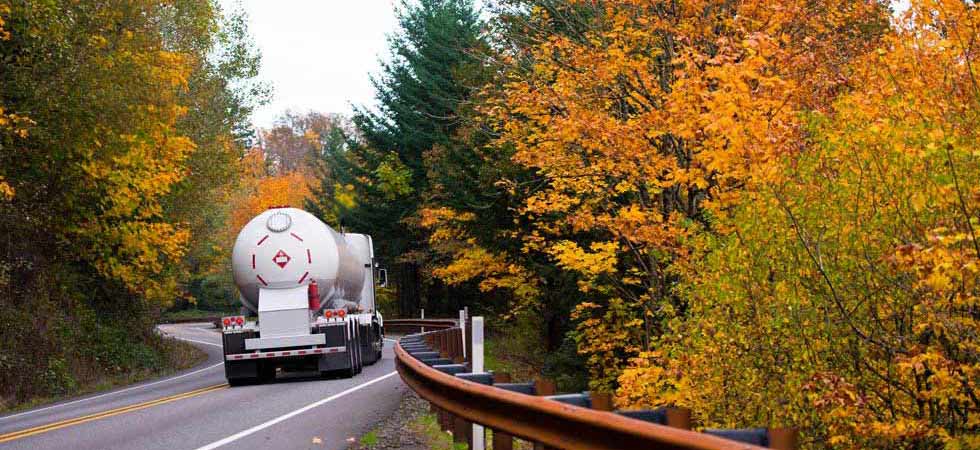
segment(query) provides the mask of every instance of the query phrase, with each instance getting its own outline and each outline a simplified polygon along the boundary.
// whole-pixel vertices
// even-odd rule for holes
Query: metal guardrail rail
[[[415,357],[420,345],[431,348],[441,359],[465,364],[461,350],[463,330],[452,320],[411,319],[401,322],[436,331],[408,336],[395,347],[397,370],[404,382],[421,397],[431,403],[433,410],[439,413],[441,426],[460,434],[466,433],[472,422],[494,430],[494,450],[511,449],[511,436],[534,442],[535,448],[592,449],[760,450],[766,448],[709,434],[644,421],[607,411],[612,409],[611,400],[591,401],[592,409],[475,382],[455,375],[448,365],[431,365]],[[779,433],[786,430],[770,430],[770,448],[795,448],[795,432]],[[504,445],[497,446],[498,435],[506,437]],[[453,435],[457,442],[464,442],[463,437]],[[456,363],[457,371],[463,369]]]
[[[384,322],[385,332],[415,332],[423,329],[432,331],[450,328],[458,326],[458,321],[454,319],[386,319]]]

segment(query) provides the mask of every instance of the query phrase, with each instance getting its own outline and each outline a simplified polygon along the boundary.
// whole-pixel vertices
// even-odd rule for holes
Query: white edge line
[[[221,348],[223,346],[220,344],[211,343],[209,342],[196,340],[184,338],[173,336],[169,336],[167,337],[172,337],[176,339],[185,341],[208,345]]]
[[[12,418],[36,413],[52,409],[71,405],[133,390],[144,388],[178,379],[199,373],[223,365],[224,361],[216,364],[183,374],[149,383],[129,387],[124,389],[113,391],[90,397],[83,398],[65,403],[61,403],[37,409],[30,410],[15,414],[0,417],[0,421],[6,420]],[[220,347],[221,345],[171,336],[177,339]]]
[[[341,397],[379,382],[398,374],[398,372],[392,372],[387,374],[315,402],[293,411],[248,429],[201,447],[195,450],[212,450],[235,441],[259,431],[308,411]]]

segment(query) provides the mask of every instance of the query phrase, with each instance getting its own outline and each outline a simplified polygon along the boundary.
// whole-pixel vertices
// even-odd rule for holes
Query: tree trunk
[[[413,263],[398,263],[398,277],[396,282],[399,316],[406,318],[416,318],[419,314],[419,281],[418,267]]]

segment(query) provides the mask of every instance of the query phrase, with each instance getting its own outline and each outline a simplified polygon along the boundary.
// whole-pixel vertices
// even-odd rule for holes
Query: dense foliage
[[[374,235],[377,255],[391,270],[399,314],[447,313],[463,305],[490,317],[495,361],[514,370],[553,376],[566,388],[613,391],[622,408],[674,404],[692,408],[698,427],[796,426],[806,448],[980,448],[980,82],[980,7],[971,0],[913,0],[900,11],[884,0],[675,1],[497,0],[480,12],[468,0],[422,0],[403,3],[389,58],[376,78],[377,104],[357,108],[353,117],[287,113],[270,129],[253,136],[245,120],[264,89],[251,81],[259,64],[240,15],[222,16],[211,1],[117,1],[63,5],[21,0],[0,2],[0,340],[0,375],[4,399],[65,392],[92,374],[159,366],[150,326],[156,312],[173,303],[234,304],[225,261],[238,227],[271,204],[303,205],[335,227]]]
[[[580,363],[561,351],[572,342],[588,367],[592,389],[615,391],[622,407],[680,404],[691,408],[700,426],[799,426],[807,448],[974,448],[980,445],[979,241],[980,167],[977,137],[980,88],[976,81],[980,10],[971,0],[920,0],[897,12],[889,2],[817,1],[658,1],[502,0],[491,4],[476,40],[457,40],[419,25],[448,2],[424,1],[410,8],[392,48],[401,58],[378,79],[380,108],[356,121],[365,139],[334,155],[333,191],[318,193],[356,206],[335,211],[398,241],[385,255],[419,263],[422,285],[445,286],[468,305],[500,319],[493,326],[525,364],[568,372]],[[458,49],[460,65],[426,86],[433,69],[424,62],[432,40]],[[443,115],[431,93],[464,92]],[[548,356],[528,357],[527,334],[544,341]]]
[[[248,81],[257,73],[258,57],[248,42],[242,14],[225,15],[210,1],[152,2],[148,1],[54,2],[22,0],[1,3],[0,82],[0,193],[0,342],[0,396],[17,399],[69,390],[76,378],[85,380],[162,364],[152,327],[156,313],[179,298],[189,298],[188,282],[208,272],[219,259],[215,247],[220,241],[212,233],[224,220],[224,204],[250,133],[247,119],[253,106],[263,95],[263,87]]]

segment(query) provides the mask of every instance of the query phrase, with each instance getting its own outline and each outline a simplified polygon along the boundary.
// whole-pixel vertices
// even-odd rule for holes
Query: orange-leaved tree
[[[698,249],[697,234],[729,231],[724,219],[748,185],[780,177],[773,161],[801,150],[799,110],[825,108],[831,95],[846,81],[841,64],[868,48],[885,24],[886,10],[876,2],[820,1],[783,1],[776,7],[757,1],[733,3],[700,1],[664,2],[634,0],[617,2],[572,1],[566,8],[532,8],[529,29],[547,28],[552,23],[581,23],[577,30],[544,35],[522,53],[508,55],[515,68],[498,101],[485,109],[500,120],[498,143],[515,147],[514,160],[538,175],[519,214],[531,222],[531,230],[522,237],[527,250],[549,253],[559,266],[578,275],[584,302],[577,307],[579,349],[590,358],[593,388],[610,389],[627,358],[655,345],[670,323],[683,316],[690,305],[675,288],[681,274],[676,267]]]
[[[773,161],[780,177],[755,186],[730,216],[731,234],[700,239],[702,250],[686,269],[680,290],[690,299],[686,318],[673,324],[663,344],[636,359],[620,379],[620,401],[629,405],[676,403],[691,407],[702,423],[709,426],[792,425],[800,427],[807,448],[977,448],[980,444],[980,344],[978,337],[980,294],[980,153],[976,36],[980,35],[980,10],[961,1],[915,0],[874,50],[847,64],[848,86],[827,109],[805,114],[805,150]]]
[[[242,179],[239,191],[233,196],[230,217],[227,226],[229,245],[235,238],[242,227],[255,216],[273,206],[285,206],[302,208],[304,201],[310,196],[310,184],[312,180],[306,169],[295,170],[279,173],[269,171],[265,153],[260,149],[253,149],[246,154],[242,162]]]

